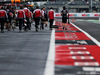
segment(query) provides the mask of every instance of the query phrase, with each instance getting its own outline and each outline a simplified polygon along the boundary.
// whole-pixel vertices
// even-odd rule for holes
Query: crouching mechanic
[[[17,11],[17,16],[19,23],[19,32],[21,32],[22,28],[22,26],[25,26],[23,25],[24,23],[25,14],[22,7],[19,8],[21,9]]]
[[[3,9],[3,6],[0,10],[0,17],[1,29],[1,33],[4,33],[4,29],[5,19],[8,18],[6,11]]]

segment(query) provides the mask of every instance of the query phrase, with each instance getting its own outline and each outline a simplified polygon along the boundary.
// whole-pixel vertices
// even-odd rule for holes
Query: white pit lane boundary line
[[[54,75],[54,68],[55,54],[55,29],[53,29],[51,34],[51,38],[50,43],[48,55],[46,63],[46,66],[44,71],[44,75]],[[54,20],[54,24],[55,26],[55,22]]]
[[[95,43],[100,47],[100,42],[96,40],[96,39],[86,32],[74,24],[72,22],[71,24],[81,31],[88,37]]]

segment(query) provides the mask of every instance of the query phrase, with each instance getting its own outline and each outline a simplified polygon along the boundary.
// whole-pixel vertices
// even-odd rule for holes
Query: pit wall
[[[100,13],[69,13],[70,17],[100,17]],[[61,17],[61,14],[59,13],[55,13],[55,15],[53,16],[57,17]]]

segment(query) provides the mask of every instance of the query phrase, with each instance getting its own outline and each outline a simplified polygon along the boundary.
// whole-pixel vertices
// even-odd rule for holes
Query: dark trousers
[[[29,28],[29,17],[26,17],[27,23],[27,28]]]
[[[35,28],[38,29],[38,26],[40,21],[40,17],[36,17],[35,20]]]
[[[50,23],[49,27],[52,28],[54,19],[50,19],[49,21]]]
[[[46,18],[41,18],[41,28],[44,29],[44,23],[46,20]]]
[[[24,19],[22,18],[20,18],[18,19],[19,23],[19,30],[22,30],[22,27],[24,23]]]
[[[44,24],[45,23],[41,22],[41,28],[44,29]]]
[[[4,30],[5,18],[0,18],[1,28],[1,30]]]

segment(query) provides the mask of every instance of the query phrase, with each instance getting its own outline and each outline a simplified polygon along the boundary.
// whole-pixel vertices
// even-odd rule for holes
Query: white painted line
[[[89,54],[91,53],[87,51],[86,53]]]
[[[91,56],[90,59],[94,59],[95,58]]]
[[[73,50],[72,52],[71,50],[70,54],[74,54]]]
[[[98,62],[94,63],[97,65],[95,66],[99,66],[99,63]]]
[[[100,68],[95,68],[95,72],[96,71],[100,72]]]
[[[69,49],[86,49],[86,47],[69,47]]]
[[[83,57],[82,55],[81,59],[85,59],[84,55]]]
[[[71,57],[74,59],[76,59],[76,57],[74,56]]]
[[[46,63],[45,72],[44,70],[44,75],[54,75],[54,67],[55,55],[55,29],[52,30],[52,31],[50,43],[48,55]],[[55,20],[54,23],[55,25]]]
[[[82,52],[80,51],[76,52],[79,54],[82,54]]]
[[[99,63],[97,62],[75,62],[75,64],[74,62],[75,66],[99,66]]]
[[[83,67],[83,69],[82,67],[83,71],[94,71],[96,70],[92,67]]]
[[[83,30],[79,28],[79,27],[72,23],[71,24],[81,31],[86,35],[88,36],[86,37],[88,37],[100,47],[100,42],[98,41],[93,37],[89,34]]]
[[[50,46],[48,56],[46,64],[46,66],[45,70],[44,75],[54,75],[54,67],[55,55],[55,30],[52,30],[51,41],[50,40],[50,44],[49,48]]]
[[[90,63],[86,62],[83,64],[88,66],[89,64]]]

